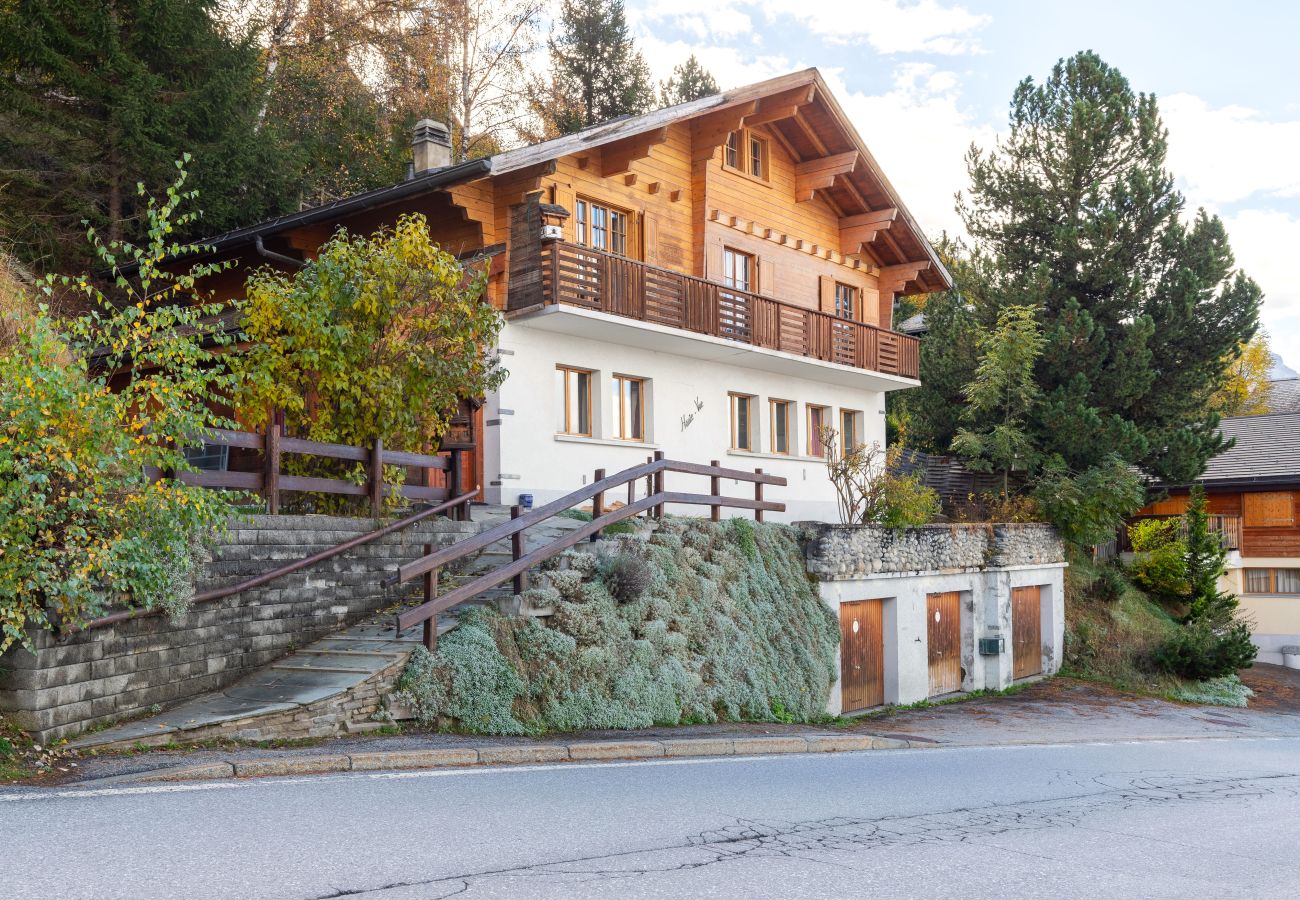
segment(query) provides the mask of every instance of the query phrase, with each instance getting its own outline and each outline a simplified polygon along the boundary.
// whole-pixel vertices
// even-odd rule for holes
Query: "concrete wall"
[[[695,358],[685,354],[693,339],[653,333],[658,346],[682,345],[683,355],[653,350],[633,342],[642,334],[636,323],[612,331],[622,342],[592,339],[535,328],[526,321],[509,321],[500,337],[503,364],[511,374],[485,410],[485,463],[489,503],[514,504],[520,493],[531,493],[538,505],[588,484],[596,467],[611,473],[642,463],[657,449],[670,458],[702,463],[717,459],[724,466],[751,471],[756,468],[788,478],[788,488],[767,487],[766,498],[787,503],[786,514],[768,514],[773,521],[807,519],[839,521],[834,491],[821,458],[807,456],[807,404],[830,407],[836,423],[840,408],[862,411],[865,442],[885,442],[884,391],[866,388],[873,379],[819,363],[763,357],[763,364],[786,363],[803,377],[748,367],[758,352],[732,342],[724,361]],[[614,373],[649,379],[645,443],[613,439],[611,379]],[[592,438],[561,435],[563,397],[556,374],[557,364],[594,370]],[[755,395],[756,452],[731,450],[729,391]],[[791,455],[771,454],[769,398],[794,401]],[[707,493],[707,478],[667,474],[667,489]],[[752,497],[752,484],[724,483],[723,494]],[[702,515],[702,508],[686,508],[669,512]]]
[[[1042,673],[1051,674],[1061,667],[1064,633],[1064,547],[1048,525],[956,525],[892,530],[873,527],[831,526],[804,523],[809,573],[819,577],[821,596],[838,616],[841,603],[872,599],[883,600],[885,703],[904,704],[926,699],[929,693],[927,594],[960,591],[962,690],[1003,689],[1012,683],[1012,588],[1027,586],[1041,587]],[[979,637],[1004,637],[1005,652],[987,657],[978,653]],[[828,712],[837,715],[843,711],[838,681],[828,701]]]
[[[475,524],[438,520],[408,529],[256,589],[198,606],[176,620],[156,615],[58,638],[44,631],[34,635],[35,654],[15,647],[0,657],[0,712],[43,742],[77,733],[88,728],[222,687],[280,656],[374,612],[395,598],[377,585],[401,563],[419,557],[426,542],[440,547],[478,531]],[[199,591],[236,583],[374,529],[371,520],[307,516],[256,516],[236,523],[222,540]]]
[[[1227,570],[1220,582],[1220,588],[1240,596],[1240,613],[1251,623],[1253,641],[1259,649],[1258,661],[1281,665],[1283,661],[1281,650],[1283,646],[1300,645],[1300,597],[1292,595],[1248,594],[1244,592],[1244,568],[1298,568],[1300,564],[1294,557],[1245,557],[1233,550],[1227,561]]]

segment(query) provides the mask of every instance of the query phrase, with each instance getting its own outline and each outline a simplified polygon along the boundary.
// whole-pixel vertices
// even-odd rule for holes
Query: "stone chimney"
[[[413,136],[413,168],[415,176],[451,165],[450,133],[446,124],[430,119],[422,119],[415,124]]]

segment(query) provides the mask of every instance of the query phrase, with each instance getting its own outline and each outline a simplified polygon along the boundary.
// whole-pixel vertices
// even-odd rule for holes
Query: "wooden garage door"
[[[883,631],[883,600],[865,600],[840,604],[841,644],[841,704],[843,712],[850,712],[882,705],[884,701]]]
[[[961,690],[960,648],[960,592],[946,592],[927,595],[927,620],[929,675],[929,696],[936,696]]]
[[[1012,596],[1013,678],[1018,679],[1042,673],[1041,610],[1041,595],[1039,586],[1013,588]]]

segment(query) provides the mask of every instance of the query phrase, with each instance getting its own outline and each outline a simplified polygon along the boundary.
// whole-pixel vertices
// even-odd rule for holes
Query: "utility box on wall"
[[[995,636],[979,638],[979,653],[983,656],[995,656],[1000,655],[1005,652],[1005,637],[998,635]]]

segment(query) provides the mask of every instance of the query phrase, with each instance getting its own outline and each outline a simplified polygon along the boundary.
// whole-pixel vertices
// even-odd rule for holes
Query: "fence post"
[[[276,415],[273,411],[266,427],[263,452],[264,458],[263,492],[267,502],[268,514],[276,516],[279,512],[279,493],[281,458],[280,442],[281,426],[276,420]]]
[[[654,493],[654,480],[653,475],[649,474],[645,477],[646,485],[646,497],[651,497]],[[652,507],[646,511],[647,517],[652,518],[655,514],[655,509]],[[648,457],[646,461],[648,465],[654,461],[654,456]]]
[[[448,490],[448,499],[459,496],[463,492],[462,487],[461,451],[453,450],[450,454],[447,480]],[[463,504],[454,508],[453,518],[460,520],[465,520]]]
[[[371,451],[369,470],[369,493],[371,513],[372,518],[379,518],[382,512],[383,494],[383,446],[381,438],[377,438]]]
[[[512,555],[513,559],[517,561],[525,554],[525,540],[524,533],[522,529],[511,535]],[[528,572],[524,571],[515,576],[513,582],[514,594],[522,594],[528,589]],[[511,509],[511,520],[517,519],[523,513],[520,505],[513,505]]]
[[[721,477],[715,474],[710,478],[710,493],[714,498],[721,496]],[[716,522],[720,521],[721,515],[721,506],[716,502],[711,505],[710,517],[712,521]],[[720,468],[720,460],[711,460],[710,465],[715,469]]]
[[[755,500],[762,503],[764,496],[764,486],[762,481],[756,481],[754,489]],[[764,511],[760,508],[755,510],[755,520],[759,522],[764,521]],[[760,477],[763,473],[763,469],[757,467],[754,473]]]
[[[654,487],[656,495],[664,493],[665,472],[661,469],[654,473]],[[664,515],[664,503],[656,504],[655,511],[655,518],[662,519]],[[655,451],[653,459],[656,463],[664,459],[664,451]]]
[[[603,513],[603,501],[604,491],[599,491],[594,494],[592,502],[592,514],[593,520],[599,519]],[[593,481],[598,482],[602,480],[606,477],[606,470],[602,468],[595,470]],[[599,539],[600,535],[599,529],[590,536],[590,541],[595,542]]]
[[[436,651],[437,641],[437,613],[423,622],[423,644],[431,652]],[[424,602],[426,603],[436,598],[438,591],[438,569],[434,568],[423,576],[424,581],[423,586]],[[432,544],[424,544],[424,556],[432,555],[434,549]]]

